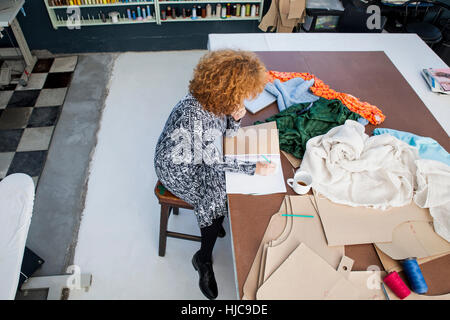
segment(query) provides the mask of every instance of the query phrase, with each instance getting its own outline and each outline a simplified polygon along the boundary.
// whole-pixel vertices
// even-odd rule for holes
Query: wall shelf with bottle
[[[249,0],[245,1],[231,0],[220,0],[214,1],[192,0],[170,1],[158,0],[149,1],[139,0],[44,0],[48,13],[54,29],[65,27],[75,28],[89,26],[154,23],[159,25],[163,22],[234,21],[261,20],[264,0]]]
[[[56,29],[63,27],[74,28],[88,26],[112,25],[131,24],[154,23],[159,23],[159,16],[156,1],[140,0],[44,0],[53,27]],[[77,12],[73,10],[78,9],[80,10]],[[79,19],[75,18],[79,15]]]
[[[160,17],[161,22],[174,22],[229,21],[260,20],[263,1],[234,1],[236,2],[227,1],[159,1]],[[202,6],[201,4],[207,4]]]

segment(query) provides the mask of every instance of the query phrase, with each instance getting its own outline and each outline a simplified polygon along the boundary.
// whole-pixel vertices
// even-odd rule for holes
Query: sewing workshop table
[[[415,35],[408,34],[299,34],[213,34],[209,36],[208,49],[213,50],[224,48],[229,48],[255,51],[269,70],[307,72],[314,74],[335,90],[348,93],[379,107],[387,117],[379,127],[391,128],[415,133],[419,135],[431,137],[438,141],[446,150],[450,150],[450,96],[440,95],[430,92],[419,72],[425,67],[443,68],[447,66],[432,50]],[[238,294],[242,298],[242,289],[271,216],[278,210],[285,195],[281,193],[261,196],[234,194],[228,196],[232,243]],[[426,263],[421,266],[429,287],[429,294],[436,295],[450,292],[450,254]],[[345,246],[346,255],[355,260],[353,270],[367,270],[367,266],[376,265],[384,270],[372,244],[357,245]],[[255,120],[263,120],[279,111],[274,103],[254,115],[247,113],[242,122],[243,126],[252,125]],[[285,179],[292,177],[294,170],[283,154],[282,165]],[[369,124],[366,128],[366,133],[371,134],[375,126]],[[291,188],[286,186],[287,194],[294,194]]]

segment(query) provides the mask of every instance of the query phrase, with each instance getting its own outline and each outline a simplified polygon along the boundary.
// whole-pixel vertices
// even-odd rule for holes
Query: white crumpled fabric
[[[354,120],[347,120],[345,124],[332,129],[326,134],[312,138],[308,141],[306,151],[300,169],[309,172],[313,178],[313,188],[334,202],[352,206],[364,206],[382,209],[407,205],[412,201],[415,184],[416,165],[415,161],[419,159],[417,150],[404,142],[388,134],[369,137],[365,132],[364,126]]]
[[[446,240],[450,242],[450,166],[438,161],[422,159],[417,161],[416,160],[417,170],[417,189],[414,200],[417,205],[423,208],[429,208],[433,220],[435,232]]]

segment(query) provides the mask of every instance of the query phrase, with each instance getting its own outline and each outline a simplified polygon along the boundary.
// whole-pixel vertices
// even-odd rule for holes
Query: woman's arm
[[[227,117],[226,115],[227,121],[227,126],[226,135],[227,137],[231,137],[235,136],[240,128],[241,124],[241,119],[237,120],[235,120],[232,116],[228,115]]]
[[[235,159],[224,158],[222,153],[214,142],[218,138],[220,138],[223,134],[216,119],[207,117],[202,119],[202,139],[201,144],[194,144],[197,153],[201,152],[203,156],[202,161],[204,165],[214,167],[215,170],[244,173],[245,174],[251,175],[255,174],[256,164],[250,162],[242,161]],[[240,120],[236,121],[232,116],[226,116],[226,125],[227,129],[225,133],[227,135],[231,133],[235,135],[240,127]],[[197,119],[200,117],[195,109],[191,111],[190,116]],[[195,129],[193,130],[198,132],[200,128]],[[194,123],[191,120],[190,123]]]

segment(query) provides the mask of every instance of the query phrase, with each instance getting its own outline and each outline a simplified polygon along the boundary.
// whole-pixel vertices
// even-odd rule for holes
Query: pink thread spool
[[[405,298],[410,295],[411,291],[410,290],[399,276],[397,272],[393,271],[388,274],[383,280],[386,284],[399,298],[403,300]]]

